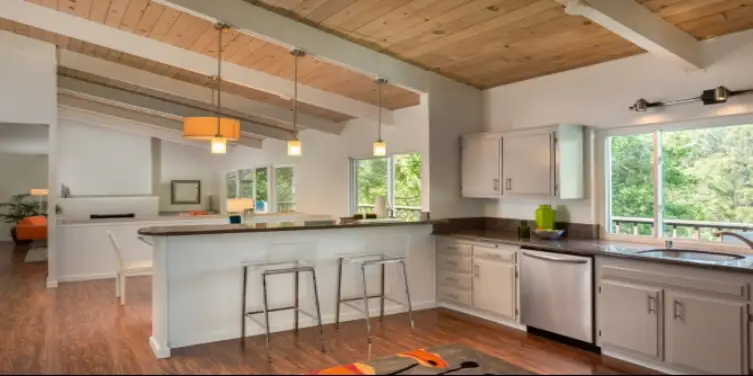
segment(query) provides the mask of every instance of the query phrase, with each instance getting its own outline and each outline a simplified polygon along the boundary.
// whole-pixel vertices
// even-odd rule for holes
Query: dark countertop
[[[315,224],[300,222],[286,222],[272,223],[264,225],[260,224],[232,224],[198,225],[157,226],[142,228],[138,230],[138,234],[150,236],[175,236],[200,235],[263,232],[337,229],[394,226],[415,225],[430,225],[444,221],[440,220],[430,220],[426,221],[414,220],[398,220],[377,219],[373,220],[362,220],[345,223],[337,222],[325,224]]]
[[[651,256],[637,253],[641,251],[662,248],[661,246],[646,244],[597,240],[569,240],[547,241],[534,239],[526,240],[518,240],[516,234],[499,233],[484,231],[462,231],[458,232],[435,234],[437,236],[442,236],[460,240],[509,244],[522,246],[533,249],[566,254],[592,256],[604,256],[624,258],[644,261],[700,267],[702,268],[753,273],[753,254],[730,252],[720,252],[744,256],[744,259],[729,261],[706,261],[672,258],[657,256]]]

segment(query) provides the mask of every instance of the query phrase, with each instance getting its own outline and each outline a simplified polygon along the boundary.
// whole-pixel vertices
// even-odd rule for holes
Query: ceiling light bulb
[[[287,142],[287,152],[288,156],[301,156],[302,154],[302,143],[297,137]]]
[[[381,139],[373,143],[373,155],[376,156],[385,156],[386,154],[386,143],[384,143]]]
[[[212,139],[211,144],[211,150],[212,154],[226,154],[227,150],[227,140],[223,137],[216,137]]]
[[[723,86],[718,86],[714,91],[714,98],[717,104],[718,103],[723,103],[727,101],[729,97],[730,93],[730,92],[727,88]]]

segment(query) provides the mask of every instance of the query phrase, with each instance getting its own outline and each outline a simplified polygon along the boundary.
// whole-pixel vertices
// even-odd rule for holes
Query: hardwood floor
[[[298,336],[289,331],[272,336],[271,365],[266,362],[263,337],[248,338],[245,353],[237,340],[226,341],[174,350],[172,358],[157,360],[149,347],[151,290],[150,277],[137,277],[128,280],[128,304],[121,308],[114,295],[114,284],[112,280],[65,283],[56,289],[45,289],[46,265],[23,263],[24,251],[14,251],[9,243],[0,243],[0,373],[152,374],[179,373],[195,374],[272,373],[300,374],[340,364],[367,359],[367,347],[364,339],[365,329],[363,321],[346,322],[337,333],[330,324],[326,328],[321,352],[317,330],[303,329]],[[405,315],[387,316],[382,324],[375,320],[375,336],[372,352],[373,357],[387,356],[401,351],[455,342],[471,347],[537,373],[548,374],[591,374],[654,373],[645,369],[471,317],[441,309],[417,312],[415,330],[410,330]]]

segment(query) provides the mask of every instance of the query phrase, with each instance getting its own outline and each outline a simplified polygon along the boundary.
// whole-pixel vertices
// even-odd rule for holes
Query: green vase
[[[539,229],[554,229],[555,219],[555,213],[551,206],[552,205],[540,205],[536,210],[535,214],[536,222],[536,227]]]

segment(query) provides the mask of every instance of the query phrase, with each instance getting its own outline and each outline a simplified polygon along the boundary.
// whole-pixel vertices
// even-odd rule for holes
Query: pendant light
[[[218,32],[217,69],[218,73],[216,77],[217,85],[217,101],[216,116],[212,117],[189,117],[184,119],[183,133],[185,138],[200,140],[211,140],[211,152],[214,154],[225,154],[227,150],[227,141],[237,141],[240,137],[240,122],[235,119],[222,117],[221,108],[221,88],[222,50],[223,44],[222,42],[224,31],[230,27],[222,23],[218,23],[214,25]],[[211,92],[214,101],[214,87]]]
[[[382,78],[377,78],[375,82],[376,82],[378,86],[379,98],[378,131],[378,137],[377,141],[373,145],[373,156],[386,156],[386,143],[382,139],[382,88],[385,83],[387,83],[387,80]]]
[[[301,50],[293,48],[290,52],[294,57],[294,86],[293,109],[293,139],[287,142],[287,152],[288,156],[302,156],[302,144],[298,137],[297,125],[298,107],[298,66],[299,58],[305,55],[305,52]]]

